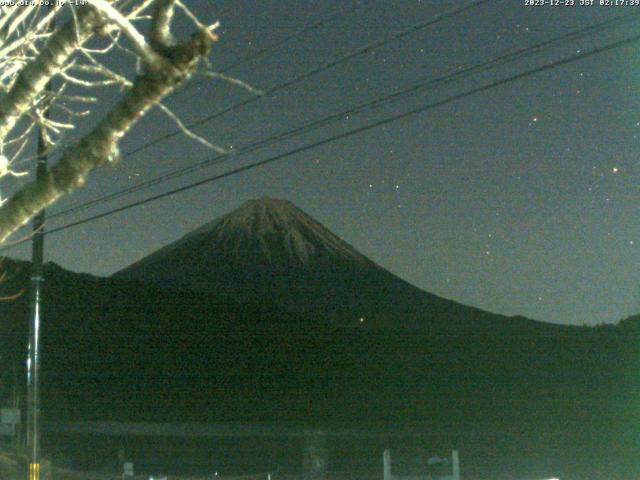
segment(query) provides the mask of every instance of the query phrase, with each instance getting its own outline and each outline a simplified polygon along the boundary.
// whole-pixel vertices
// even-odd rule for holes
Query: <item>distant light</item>
[[[613,173],[617,173],[619,172],[619,168],[617,167],[613,167],[612,171]],[[553,480],[552,478],[551,480]]]
[[[362,323],[363,323],[365,319],[363,318],[365,317],[360,317],[359,322]]]

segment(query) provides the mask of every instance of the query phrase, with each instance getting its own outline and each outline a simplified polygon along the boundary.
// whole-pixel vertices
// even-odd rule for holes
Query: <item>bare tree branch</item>
[[[197,134],[188,128],[180,119],[177,115],[166,106],[162,103],[160,101],[157,105],[161,110],[164,113],[172,120],[185,135],[200,143],[208,148],[213,150],[220,154],[225,154],[229,152],[221,147],[210,142],[201,136]]]
[[[135,78],[132,86],[117,105],[106,116],[95,129],[74,146],[66,149],[60,161],[43,177],[24,186],[0,208],[0,243],[6,240],[10,234],[26,223],[32,216],[65,194],[79,187],[83,184],[88,173],[95,168],[118,159],[118,142],[143,115],[151,107],[156,104],[193,73],[199,61],[206,57],[216,37],[210,29],[201,29],[189,41],[181,43],[174,47],[166,47],[162,53],[164,62],[169,63],[171,68],[156,70],[149,69],[144,73]]]
[[[144,61],[149,68],[154,69],[170,68],[171,65],[166,63],[165,59],[159,54],[149,45],[144,37],[132,24],[128,19],[105,0],[88,0],[88,2],[98,10],[102,16],[110,22],[116,24],[133,45],[134,52]]]
[[[0,98],[0,143],[8,135],[22,115],[30,108],[37,97],[41,94],[52,77],[60,72],[65,62],[78,46],[88,39],[93,33],[93,29],[99,20],[96,14],[88,9],[83,9],[78,16],[77,23],[73,20],[69,21],[52,35],[36,59],[26,65],[7,94]]]
[[[150,37],[152,44],[169,46],[173,45],[175,41],[171,33],[170,27],[174,12],[175,0],[159,0],[154,15],[153,27],[150,34]]]
[[[77,7],[67,3],[64,8],[42,9],[35,4],[17,8],[0,2],[0,182],[27,175],[28,168],[16,168],[34,160],[24,156],[32,131],[39,126],[48,153],[61,150],[61,158],[45,175],[20,186],[10,199],[0,198],[0,244],[38,212],[69,192],[81,186],[94,168],[119,160],[119,141],[151,107],[157,106],[178,125],[186,136],[220,152],[220,147],[188,130],[178,116],[161,103],[162,99],[196,71],[200,61],[207,61],[207,54],[217,38],[214,32],[218,25],[201,22],[181,0],[88,0],[88,6]],[[72,146],[62,149],[66,133],[78,127],[80,117],[91,117],[101,89],[114,86],[121,90],[121,98],[93,128]],[[174,15],[178,11],[194,24],[196,32],[189,40],[176,43],[171,31]],[[241,81],[216,74],[208,75],[232,82],[255,93],[259,93]],[[117,55],[133,61],[127,67],[112,61]],[[64,14],[65,21],[50,30],[50,21]],[[57,112],[53,117],[43,114],[45,110]]]

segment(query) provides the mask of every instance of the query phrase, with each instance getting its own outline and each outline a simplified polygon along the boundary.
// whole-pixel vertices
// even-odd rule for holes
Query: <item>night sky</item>
[[[107,276],[252,198],[267,196],[289,199],[377,263],[424,290],[490,311],[567,324],[614,322],[640,311],[640,181],[640,41],[456,100],[407,118],[288,157],[280,161],[49,236],[45,241],[46,259],[74,270]],[[495,0],[380,47],[228,113],[195,129],[199,134],[228,149],[234,149],[399,90],[617,16],[640,14],[640,7],[622,6],[525,6],[525,0]],[[219,19],[221,39],[211,55],[211,68],[243,80],[263,91],[465,3],[461,1],[376,1],[189,0],[195,12],[208,23]],[[357,115],[348,115],[317,130],[240,157],[232,157],[209,167],[88,210],[49,221],[49,229],[252,162],[278,154],[627,37],[638,34],[640,19],[578,40],[565,40],[548,50]],[[55,205],[51,214],[216,155],[181,135],[124,158],[116,167],[92,174],[85,188]],[[196,85],[166,101],[187,124],[252,97],[246,90],[218,80],[195,77]],[[175,129],[174,125],[158,112],[149,115],[121,144],[125,153]],[[337,17],[255,57],[256,53],[332,15]],[[107,110],[117,95],[105,91],[100,107]],[[5,253],[23,257],[30,255],[26,246]],[[71,141],[86,130],[86,125],[67,140]],[[227,67],[254,55],[233,69]]]

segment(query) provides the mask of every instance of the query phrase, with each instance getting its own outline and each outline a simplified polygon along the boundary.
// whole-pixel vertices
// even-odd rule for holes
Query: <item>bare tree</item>
[[[218,23],[203,24],[181,0],[86,0],[86,5],[49,1],[37,1],[0,2],[0,181],[15,181],[15,177],[26,175],[24,153],[36,126],[41,129],[48,152],[60,150],[61,158],[44,177],[24,184],[8,199],[0,199],[0,244],[39,211],[83,184],[88,173],[96,167],[117,161],[119,157],[119,141],[151,107],[158,106],[182,127],[181,121],[160,101],[193,74],[201,62],[205,61],[212,45],[218,39],[214,33]],[[116,88],[120,91],[118,100],[110,111],[100,119],[92,109],[97,101],[95,90],[101,88]],[[75,128],[79,119],[94,119],[94,128],[72,145],[63,149],[64,134]],[[171,28],[177,14],[192,23],[194,32],[189,39],[175,40]],[[114,55],[128,56],[136,67],[129,72],[115,71],[106,60]],[[185,133],[214,149],[212,144],[185,129]],[[45,115],[47,111],[55,112],[53,116]]]

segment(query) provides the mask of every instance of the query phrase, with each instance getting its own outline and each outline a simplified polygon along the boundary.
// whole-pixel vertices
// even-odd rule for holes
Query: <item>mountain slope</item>
[[[340,323],[365,321],[372,325],[412,328],[434,328],[445,325],[495,328],[497,323],[509,328],[535,323],[521,317],[511,319],[466,306],[423,291],[409,284],[373,262],[288,201],[264,198],[247,202],[238,209],[207,224],[113,275],[114,279],[139,281],[157,284],[166,288],[216,292],[241,302],[254,302],[277,305],[291,311],[321,313],[324,317]]]
[[[420,425],[438,441],[447,438],[465,451],[465,459],[489,455],[498,462],[508,461],[514,448],[544,464],[575,465],[588,472],[607,463],[600,458],[621,458],[620,470],[638,472],[637,457],[639,334],[637,318],[615,327],[575,328],[495,315],[420,291],[375,264],[287,203],[261,200],[206,226],[109,279],[77,274],[50,263],[45,269],[43,337],[43,419],[183,421],[273,421],[325,426],[340,424],[389,426]],[[9,405],[11,379],[24,365],[27,330],[28,294],[0,305],[0,400]],[[8,295],[29,287],[29,263],[6,260],[2,265],[8,279],[0,285],[0,295]],[[599,476],[579,475],[575,478],[614,478],[609,470]]]
[[[177,259],[197,259],[213,266],[222,259],[221,263],[235,266],[268,267],[278,271],[299,268],[311,270],[330,267],[337,261],[350,264],[355,268],[377,268],[377,266],[315,220],[288,201],[268,198],[247,201],[238,209],[213,221],[119,272],[115,276],[142,276],[145,272],[155,273],[162,269],[165,276],[170,275],[177,276],[180,270],[185,270],[191,266],[173,262]]]

